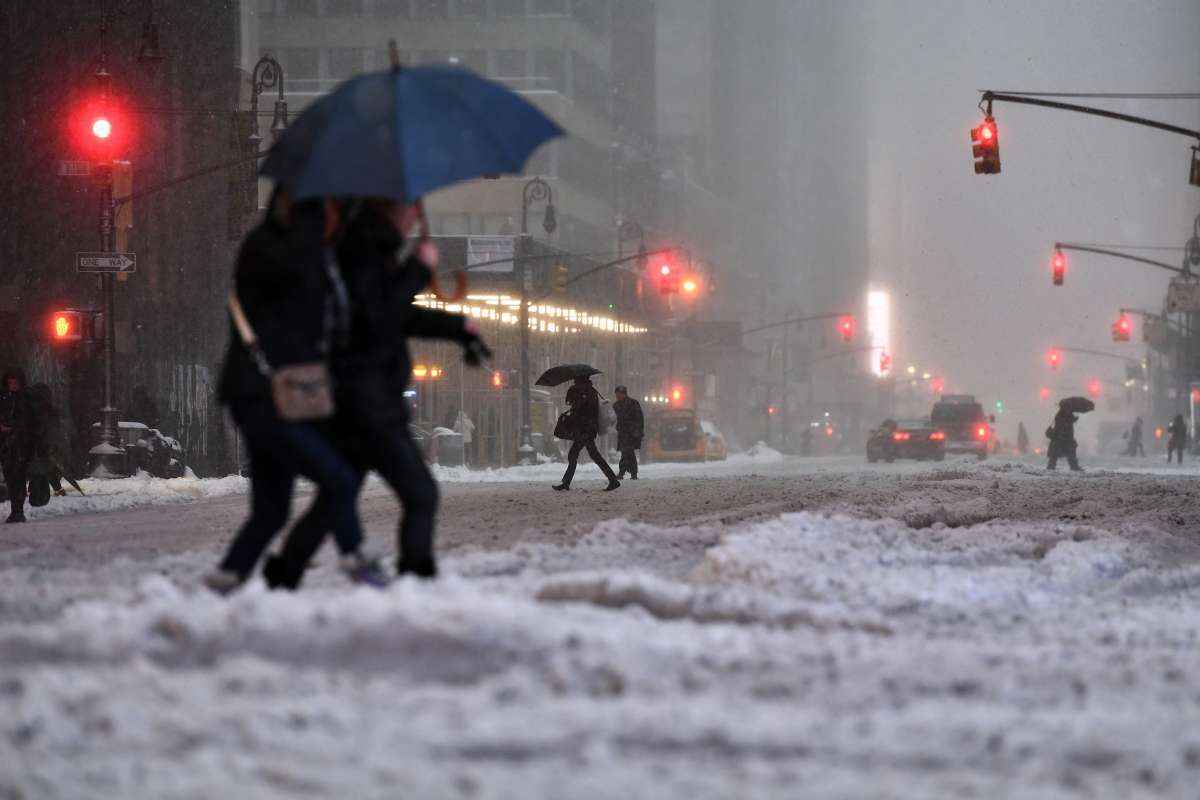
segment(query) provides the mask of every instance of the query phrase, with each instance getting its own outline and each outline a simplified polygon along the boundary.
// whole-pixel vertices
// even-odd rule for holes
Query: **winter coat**
[[[20,368],[9,368],[0,379],[0,426],[8,430],[0,430],[0,459],[7,463],[23,463],[29,460],[32,442],[31,433],[31,410],[25,375]],[[15,392],[8,391],[7,385],[10,378],[16,378],[20,388]]]
[[[644,415],[639,402],[627,396],[623,399],[616,400],[611,406],[616,416],[617,446],[618,450],[637,449],[641,447],[644,434]]]
[[[292,207],[290,224],[285,228],[270,215],[247,235],[238,254],[234,278],[235,292],[271,368],[319,360],[326,353],[328,340],[327,309],[331,294],[324,268],[322,245],[324,229],[323,207],[311,201]],[[260,372],[231,322],[230,339],[218,385],[218,398],[223,404],[240,399],[266,398],[270,396],[269,382]]]
[[[1186,442],[1188,437],[1186,421],[1185,423],[1182,418],[1177,417],[1168,427],[1169,439],[1169,446],[1173,448],[1182,448]]]
[[[41,475],[57,474],[57,467],[61,466],[63,449],[61,417],[53,402],[50,387],[43,383],[38,383],[28,389],[30,413],[30,474]]]
[[[396,252],[402,242],[389,220],[368,204],[354,213],[338,246],[338,264],[351,303],[350,331],[346,341],[335,347],[333,363],[339,401],[339,417],[355,426],[406,426],[408,419],[408,402],[404,395],[410,384],[412,363],[407,340],[413,338],[463,341],[466,336],[465,316],[414,306],[413,299],[430,283],[431,271],[415,257],[398,264]]]
[[[565,402],[570,408],[574,436],[573,441],[584,441],[593,440],[597,437],[599,428],[599,393],[590,382],[580,384],[572,384],[566,393]]]
[[[1074,413],[1061,408],[1055,416],[1052,428],[1051,441],[1061,446],[1075,446],[1074,425],[1078,418]]]

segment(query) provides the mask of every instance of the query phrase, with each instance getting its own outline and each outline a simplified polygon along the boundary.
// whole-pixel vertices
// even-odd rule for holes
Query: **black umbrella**
[[[589,377],[602,372],[586,364],[557,365],[545,371],[536,381],[536,385],[541,386],[555,387],[561,384],[579,377]]]
[[[1095,410],[1095,405],[1093,401],[1087,398],[1079,396],[1074,396],[1060,400],[1059,407],[1071,413],[1087,413]]]

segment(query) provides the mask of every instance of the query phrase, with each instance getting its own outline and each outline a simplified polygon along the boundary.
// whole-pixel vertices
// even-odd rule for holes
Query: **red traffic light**
[[[676,386],[672,388],[670,395],[670,400],[672,405],[677,407],[682,405],[685,397],[685,393],[682,387]]]
[[[132,115],[125,112],[124,108],[118,100],[108,94],[97,94],[77,104],[68,118],[71,145],[83,159],[95,161],[107,161],[120,158],[125,155],[132,141]]]
[[[99,139],[108,139],[112,132],[112,123],[104,116],[99,116],[92,123],[91,129],[93,136]]]
[[[855,319],[851,316],[847,315],[841,317],[838,322],[838,329],[843,341],[848,342],[852,341],[855,331]]]
[[[879,358],[879,371],[881,375],[886,375],[891,371],[892,359],[890,355],[885,352],[881,352]]]
[[[1061,363],[1061,354],[1059,350],[1052,348],[1047,352],[1047,360],[1051,369],[1058,369]]]
[[[1102,390],[1102,385],[1099,379],[1092,379],[1088,384],[1088,393],[1094,397],[1099,397]]]
[[[1066,258],[1062,251],[1056,249],[1052,259],[1052,280],[1054,285],[1059,286],[1064,284],[1066,265]]]
[[[931,388],[934,393],[939,395],[943,393],[945,386],[944,379],[938,377],[931,380]]]
[[[52,313],[50,319],[50,340],[55,343],[72,343],[82,341],[85,337],[84,316],[81,312],[73,310],[60,310]]]
[[[988,116],[980,125],[970,130],[975,174],[998,174],[1001,170],[998,142],[998,132],[995,121],[992,117]]]
[[[1122,313],[1112,325],[1112,338],[1114,342],[1127,342],[1131,340],[1132,326],[1131,321],[1127,315]]]
[[[1045,401],[1049,399],[1051,394],[1051,390],[1047,387],[1042,387],[1039,392],[1039,396],[1040,400]]]

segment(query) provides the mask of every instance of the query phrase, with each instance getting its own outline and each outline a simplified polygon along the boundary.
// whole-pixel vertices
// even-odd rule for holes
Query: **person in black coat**
[[[552,488],[559,491],[569,490],[581,452],[585,449],[609,481],[605,491],[615,490],[621,485],[617,477],[603,457],[596,445],[595,440],[599,432],[599,394],[586,376],[576,378],[567,392],[565,400],[570,409],[570,415],[572,422],[572,444],[568,454],[568,464],[561,483]]]
[[[375,584],[383,583],[382,572],[359,551],[363,536],[355,505],[360,476],[345,456],[334,446],[331,422],[293,422],[280,419],[271,396],[269,369],[326,359],[332,335],[331,322],[335,294],[324,266],[323,247],[329,232],[322,203],[290,204],[285,193],[277,190],[266,219],[247,235],[239,253],[235,274],[235,293],[256,335],[265,364],[260,364],[231,324],[230,342],[219,380],[218,399],[229,408],[249,447],[252,513],[233,540],[218,569],[204,578],[207,586],[221,594],[234,590],[246,580],[276,533],[286,524],[295,478],[301,474],[317,484],[318,496],[296,528],[333,529],[343,559],[343,568],[353,580]]]
[[[1188,438],[1187,424],[1181,414],[1177,414],[1173,421],[1169,425],[1167,430],[1169,435],[1168,442],[1167,458],[1168,464],[1172,459],[1172,455],[1177,454],[1178,463],[1182,464],[1182,457]]]
[[[359,200],[339,206],[346,223],[336,253],[352,309],[348,337],[334,350],[333,365],[337,388],[336,433],[340,447],[362,476],[368,469],[376,470],[401,501],[404,514],[398,529],[396,573],[432,579],[437,573],[433,534],[439,500],[438,487],[409,431],[409,407],[405,392],[410,385],[412,364],[408,346],[409,338],[442,339],[460,343],[466,364],[478,367],[490,352],[467,317],[413,305],[414,297],[431,283],[434,256],[427,248],[432,244],[423,236],[420,245],[405,253],[400,230],[408,230],[419,212],[416,206],[399,207],[387,200]],[[279,555],[267,561],[267,582],[294,588],[299,583],[305,567],[322,543],[323,532],[314,527],[290,534]]]
[[[1050,440],[1048,451],[1048,470],[1055,470],[1059,458],[1067,458],[1071,471],[1083,471],[1077,460],[1077,444],[1074,433],[1074,425],[1078,418],[1076,414],[1060,406],[1052,425],[1048,432]]]
[[[3,469],[10,507],[7,523],[25,523],[24,506],[27,495],[27,469],[32,453],[31,412],[24,371],[14,367],[6,371],[0,382],[0,465]]]
[[[644,416],[640,403],[629,397],[625,386],[617,386],[614,391],[615,399],[612,408],[616,416],[617,448],[620,453],[620,460],[618,468],[618,479],[624,478],[627,471],[633,481],[638,479],[638,465],[636,450],[641,448],[644,434]]]

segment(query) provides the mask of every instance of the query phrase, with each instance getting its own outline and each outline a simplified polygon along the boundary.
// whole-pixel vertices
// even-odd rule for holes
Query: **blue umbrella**
[[[530,155],[544,142],[564,134],[562,128],[524,98],[504,86],[459,68],[431,66],[389,70],[355,77],[306,108],[272,148],[259,171],[285,185],[296,199],[326,196],[384,197],[411,202],[436,189],[489,174],[520,173]]]

